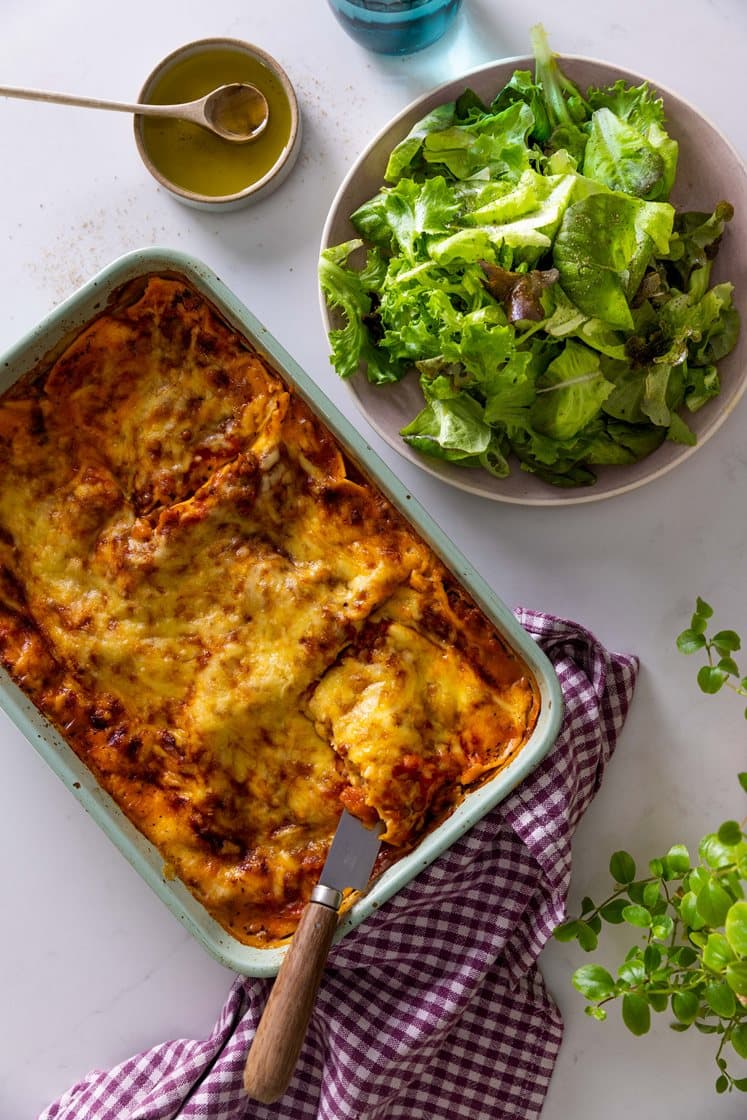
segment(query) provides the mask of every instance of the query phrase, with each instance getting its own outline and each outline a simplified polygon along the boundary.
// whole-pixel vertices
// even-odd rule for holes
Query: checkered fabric
[[[608,652],[586,629],[567,621],[519,608],[517,618],[542,646],[555,667],[565,698],[564,722],[557,742],[540,766],[502,803],[385,906],[333,949],[295,1075],[285,1096],[271,1107],[248,1100],[241,1087],[244,1061],[271,983],[237,977],[210,1038],[167,1042],[127,1060],[109,1072],[93,1071],[44,1112],[38,1120],[272,1120],[536,1120],[540,1113],[562,1037],[562,1018],[545,988],[536,960],[556,924],[563,919],[570,874],[572,832],[599,786],[632,699],[638,665],[635,657]]]

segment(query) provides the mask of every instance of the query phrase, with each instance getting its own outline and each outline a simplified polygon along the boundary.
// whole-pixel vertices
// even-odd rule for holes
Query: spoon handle
[[[137,103],[126,103],[40,90],[0,86],[0,96],[5,97],[62,104],[89,108],[110,110],[133,113],[145,116],[176,117],[184,118],[191,107],[191,103],[180,105],[156,105]]]

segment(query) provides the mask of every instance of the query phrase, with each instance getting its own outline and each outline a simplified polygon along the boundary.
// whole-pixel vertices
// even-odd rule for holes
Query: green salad
[[[677,170],[678,144],[667,132],[662,101],[645,82],[636,88],[621,81],[582,93],[563,73],[541,27],[532,29],[535,72],[517,70],[488,106],[469,88],[457,100],[434,109],[391,151],[382,188],[350,216],[358,237],[323,251],[319,271],[324,298],[340,315],[340,327],[330,332],[333,365],[343,378],[363,369],[370,382],[390,387],[415,368],[423,394],[423,408],[401,432],[403,440],[423,454],[504,477],[518,464],[550,483],[566,487],[592,484],[598,465],[629,464],[651,453],[665,439],[688,445],[697,442],[686,418],[719,393],[718,363],[736,344],[740,324],[730,283],[711,284],[712,263],[733,207],[720,200],[712,213],[677,212],[669,201]]]

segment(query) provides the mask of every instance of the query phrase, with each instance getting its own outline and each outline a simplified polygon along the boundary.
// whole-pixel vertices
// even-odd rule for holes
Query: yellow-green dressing
[[[141,118],[142,138],[146,152],[161,174],[175,185],[189,191],[215,198],[236,194],[262,179],[277,163],[291,136],[292,122],[290,103],[279,79],[261,62],[234,49],[212,48],[179,60],[163,75],[154,81],[146,99],[152,104],[173,104],[196,99],[227,83],[243,81],[252,83],[264,93],[269,107],[268,125],[257,139],[246,144],[237,144],[220,138],[189,122],[155,118]]]

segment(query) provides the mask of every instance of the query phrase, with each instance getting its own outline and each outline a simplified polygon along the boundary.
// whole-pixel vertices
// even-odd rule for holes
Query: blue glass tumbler
[[[329,5],[340,23],[350,36],[367,49],[383,54],[407,54],[423,49],[439,39],[453,20],[461,6],[462,0],[328,0]]]

